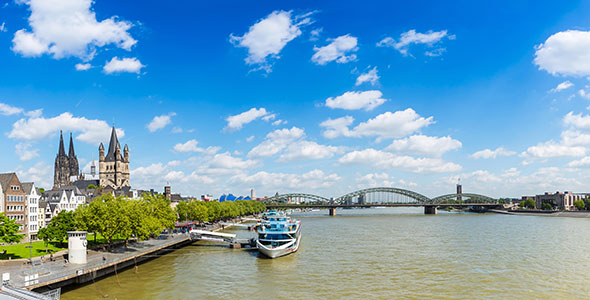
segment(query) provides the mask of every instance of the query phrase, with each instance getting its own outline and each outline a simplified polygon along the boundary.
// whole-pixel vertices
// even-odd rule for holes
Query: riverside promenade
[[[24,288],[41,292],[51,290],[68,285],[89,282],[104,276],[115,274],[125,268],[137,265],[142,262],[159,256],[174,250],[192,242],[189,234],[164,234],[155,239],[132,243],[127,248],[123,246],[115,248],[111,252],[88,250],[87,264],[79,264],[66,263],[63,255],[57,256],[55,261],[46,261],[41,263],[40,259],[34,259],[33,265],[24,263],[6,262],[0,265],[1,273],[10,273],[10,284],[15,287]]]

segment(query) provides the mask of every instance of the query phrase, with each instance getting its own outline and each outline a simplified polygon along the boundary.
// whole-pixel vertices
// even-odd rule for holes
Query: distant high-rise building
[[[457,194],[458,194],[457,199],[458,201],[462,201],[462,196],[460,196],[462,194],[462,185],[460,183],[460,178],[459,181],[457,185],[456,184]]]
[[[255,198],[256,194],[255,195],[255,190],[253,187],[250,192],[250,198],[253,200],[257,199]]]
[[[165,197],[167,200],[171,200],[171,187],[169,186],[165,186],[164,189],[164,193]]]

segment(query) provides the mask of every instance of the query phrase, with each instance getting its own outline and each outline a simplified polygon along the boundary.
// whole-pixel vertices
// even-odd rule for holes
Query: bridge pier
[[[336,216],[336,208],[329,208],[329,216]]]
[[[424,206],[424,213],[425,215],[429,215],[431,214],[436,215],[437,213],[437,207],[435,206]]]

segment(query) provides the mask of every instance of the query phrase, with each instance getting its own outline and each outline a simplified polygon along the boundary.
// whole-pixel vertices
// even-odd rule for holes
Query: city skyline
[[[329,3],[300,2],[297,6],[267,2],[254,5],[236,2],[229,9],[209,3],[173,3],[67,0],[47,6],[45,1],[0,1],[0,123],[3,129],[1,149],[3,172],[17,171],[21,181],[34,181],[38,187],[51,188],[60,130],[66,135],[72,132],[81,171],[89,172],[91,159],[98,161],[98,144],[108,143],[113,123],[121,142],[131,147],[131,185],[135,188],[159,188],[169,183],[175,192],[191,195],[231,193],[245,195],[254,187],[259,196],[300,191],[332,196],[370,186],[392,186],[410,189],[429,196],[453,193],[459,177],[465,191],[503,198],[558,191],[590,192],[590,176],[585,174],[590,164],[590,4],[580,1],[565,3],[538,2],[535,7],[512,2],[439,4],[426,2],[402,4],[376,2],[357,8],[353,2]]]

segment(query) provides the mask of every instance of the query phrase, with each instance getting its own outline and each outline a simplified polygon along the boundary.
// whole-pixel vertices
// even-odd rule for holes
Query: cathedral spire
[[[72,133],[70,133],[70,139],[69,150],[68,157],[73,158],[71,157],[75,157],[75,154],[73,142]]]
[[[58,156],[65,156],[65,149],[63,139],[63,135],[61,129],[60,132],[60,142],[59,147]]]

